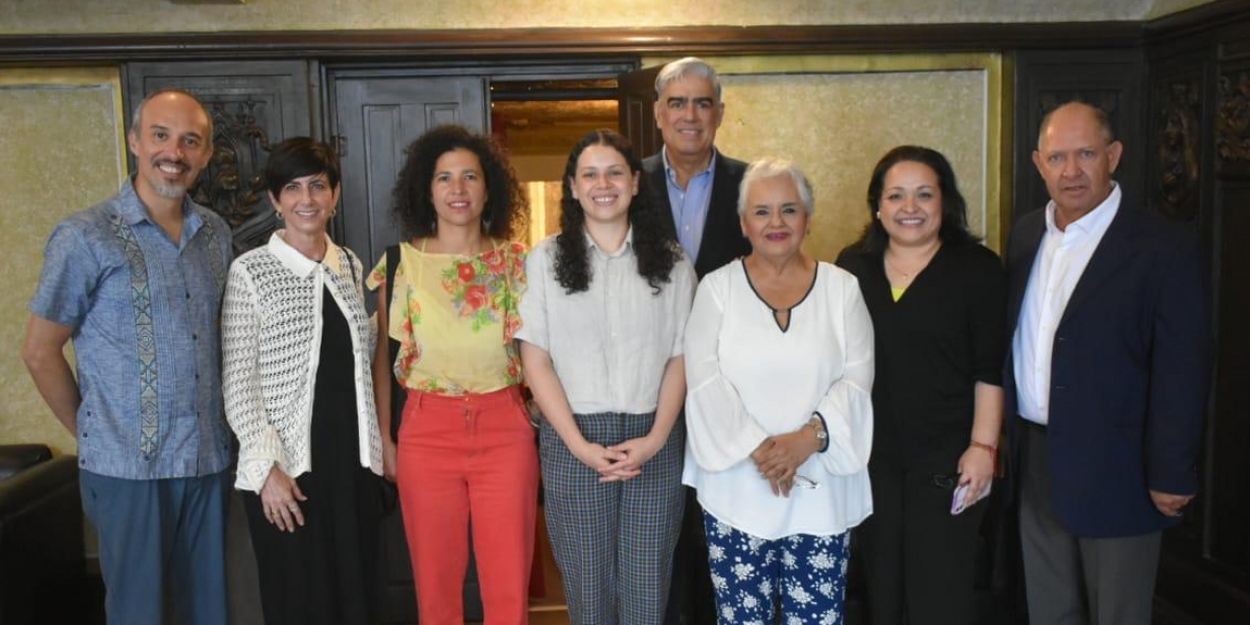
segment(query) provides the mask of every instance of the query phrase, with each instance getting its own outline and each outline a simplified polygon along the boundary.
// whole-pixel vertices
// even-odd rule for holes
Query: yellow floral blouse
[[[526,284],[523,265],[527,247],[515,242],[496,244],[492,249],[474,256],[425,252],[405,242],[400,244],[401,256],[393,283],[402,287],[403,298],[392,296],[388,322],[388,335],[401,343],[394,369],[396,377],[405,388],[448,395],[490,392],[519,383],[522,379],[519,354],[512,337],[521,324],[516,308]],[[367,277],[366,284],[372,290],[389,283],[384,255]],[[393,287],[387,293],[399,293]]]

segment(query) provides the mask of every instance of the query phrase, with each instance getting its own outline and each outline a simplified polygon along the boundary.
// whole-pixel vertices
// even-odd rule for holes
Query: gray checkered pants
[[[665,611],[675,545],[678,536],[684,502],[681,480],[685,435],[684,422],[678,421],[663,448],[642,467],[641,476],[622,482],[599,483],[599,474],[584,465],[571,453],[553,429],[544,420],[540,433],[540,455],[545,496],[544,511],[556,561],[561,572],[572,625],[661,625]],[[647,435],[654,421],[654,414],[603,413],[573,416],[585,439],[606,446]]]

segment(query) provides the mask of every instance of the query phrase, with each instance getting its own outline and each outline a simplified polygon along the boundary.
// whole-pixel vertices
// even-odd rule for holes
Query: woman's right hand
[[[383,466],[383,475],[386,480],[392,483],[397,483],[397,445],[388,435],[384,435],[382,444]]]
[[[570,451],[584,464],[601,475],[600,482],[606,482],[624,480],[640,475],[640,470],[623,470],[620,465],[629,458],[625,452],[613,451],[604,446],[583,440],[571,447]]]
[[[303,526],[305,522],[302,512],[297,502],[307,500],[295,481],[281,470],[276,463],[272,466],[260,493],[262,508],[266,518],[281,531],[295,532],[296,526]]]

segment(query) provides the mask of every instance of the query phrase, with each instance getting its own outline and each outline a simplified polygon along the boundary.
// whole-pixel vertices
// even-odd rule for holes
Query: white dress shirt
[[[775,539],[794,534],[827,536],[842,533],[872,514],[872,500],[867,468],[873,432],[872,383],[874,375],[874,337],[871,319],[854,276],[832,265],[819,262],[814,285],[804,299],[790,311],[788,328],[782,332],[771,309],[754,291],[740,259],[709,274],[700,283],[686,332],[686,364],[688,391],[686,403],[687,445],[683,482],[697,489],[700,505],[719,520],[758,538]],[[828,427],[829,449],[812,455],[797,472],[821,485],[817,489],[793,488],[788,499],[774,495],[749,456],[767,436],[797,431],[818,412],[823,416]]]
[[[1031,270],[1021,307],[1017,328],[1012,340],[1013,367],[1016,379],[1018,411],[1021,417],[1042,425],[1048,424],[1053,345],[1056,330],[1069,300],[1086,267],[1119,209],[1122,192],[1116,184],[1107,198],[1090,212],[1059,230],[1055,223],[1055,203],[1050,201],[1045,210],[1046,228]]]
[[[603,252],[587,234],[591,276],[588,290],[569,294],[555,278],[556,239],[552,235],[533,248],[526,259],[527,289],[519,304],[521,326],[514,336],[547,351],[574,414],[613,412],[644,415],[657,409],[660,386],[667,360],[683,354],[683,335],[697,279],[691,263],[683,257],[672,268],[669,280],[657,294],[638,271],[631,229],[620,249],[611,255]]]

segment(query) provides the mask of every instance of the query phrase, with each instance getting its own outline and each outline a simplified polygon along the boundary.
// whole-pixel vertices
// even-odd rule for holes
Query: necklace
[[[914,276],[925,269],[940,247],[940,245],[935,247],[925,255],[920,261],[919,267],[910,272],[906,272],[899,268],[897,264],[891,260],[888,250],[883,255],[884,261],[888,268],[898,274],[906,281],[910,282]]]

